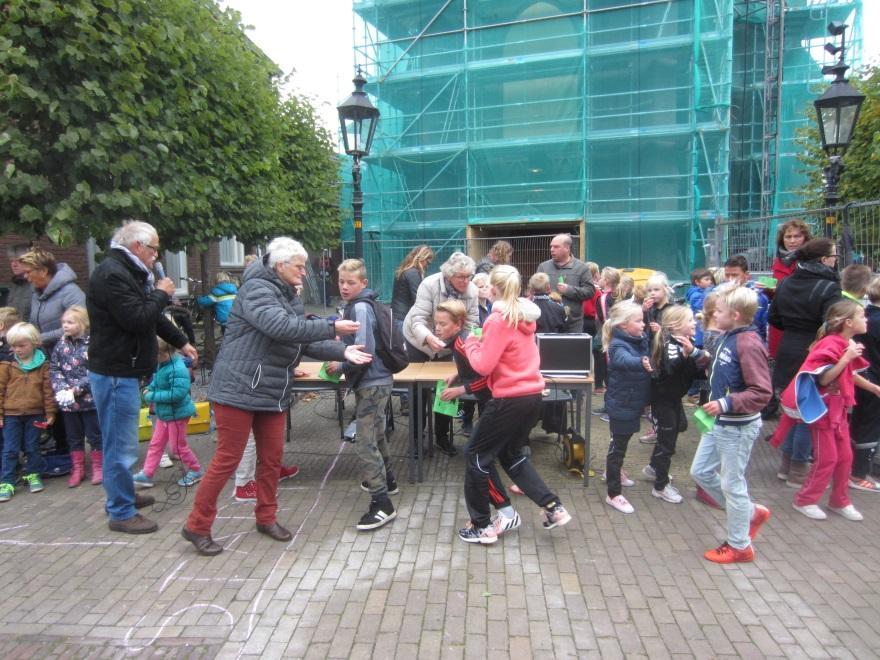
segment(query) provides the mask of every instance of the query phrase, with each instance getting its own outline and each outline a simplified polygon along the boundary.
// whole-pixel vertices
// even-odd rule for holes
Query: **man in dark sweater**
[[[199,355],[183,333],[162,314],[176,288],[169,277],[155,282],[151,269],[159,254],[159,239],[156,230],[148,223],[133,221],[123,225],[115,232],[106,255],[91,275],[86,303],[91,325],[89,355],[89,378],[103,436],[103,484],[107,498],[106,506],[111,531],[135,534],[150,533],[158,529],[157,524],[137,513],[135,509],[152,504],[153,498],[135,495],[131,469],[138,457],[138,423],[140,408],[140,379],[152,375],[157,365],[157,334],[196,362]]]
[[[571,255],[572,240],[570,234],[559,234],[552,239],[550,246],[551,259],[539,264],[538,272],[547,273],[551,285],[561,295],[563,304],[567,309],[567,319],[562,332],[569,333],[583,333],[583,318],[582,301],[594,297],[595,291],[591,274],[585,263]]]

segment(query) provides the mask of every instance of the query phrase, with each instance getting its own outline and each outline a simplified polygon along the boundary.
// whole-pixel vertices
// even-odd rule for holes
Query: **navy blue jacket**
[[[612,419],[630,420],[638,419],[650,401],[651,377],[642,364],[642,357],[649,357],[649,344],[646,334],[636,338],[615,327],[608,350],[609,363],[605,404],[608,416]]]
[[[722,410],[717,419],[720,425],[743,425],[760,419],[760,412],[771,398],[772,390],[769,371],[767,350],[754,326],[742,326],[731,330],[723,335],[713,357],[710,376],[711,400],[720,402]]]

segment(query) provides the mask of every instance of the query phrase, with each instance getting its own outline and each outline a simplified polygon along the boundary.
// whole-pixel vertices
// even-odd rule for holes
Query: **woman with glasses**
[[[800,256],[793,273],[778,285],[769,310],[769,323],[783,332],[776,354],[776,363],[772,378],[773,391],[778,392],[785,390],[805,359],[829,308],[842,297],[837,268],[838,256],[836,243],[830,238],[818,238],[805,242],[798,250]],[[808,471],[812,444],[808,427],[799,424],[783,443],[781,464],[777,476],[790,486],[800,488]]]
[[[424,278],[418,288],[415,301],[405,317],[403,330],[409,362],[425,362],[435,360],[452,361],[452,347],[434,333],[435,325],[434,316],[439,304],[449,300],[460,300],[466,305],[468,325],[475,326],[479,324],[478,299],[478,289],[471,281],[475,271],[475,263],[470,257],[460,252],[454,252],[440,267],[441,272]],[[457,454],[452,441],[452,417],[435,413],[435,442],[439,450],[451,457]]]
[[[218,555],[224,548],[212,540],[211,529],[216,516],[218,497],[241,460],[249,437],[253,433],[257,453],[255,518],[257,531],[277,541],[288,542],[292,534],[277,521],[277,496],[282,457],[286,416],[291,400],[291,381],[294,369],[304,355],[320,360],[349,361],[356,364],[365,364],[372,358],[357,345],[348,346],[333,338],[357,333],[359,323],[348,320],[307,320],[298,292],[306,275],[307,252],[299,242],[287,237],[279,237],[270,242],[263,260],[252,262],[245,270],[242,283],[229,315],[226,334],[216,361],[208,393],[213,406],[217,432],[216,451],[196,493],[193,508],[182,531],[183,537],[192,543],[199,554]]]

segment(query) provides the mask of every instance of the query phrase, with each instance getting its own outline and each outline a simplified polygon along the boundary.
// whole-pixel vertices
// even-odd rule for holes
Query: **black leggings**
[[[654,469],[656,474],[654,488],[659,491],[664,489],[669,482],[669,472],[672,456],[675,454],[677,439],[685,418],[684,410],[680,401],[652,401],[651,408],[657,427],[657,438],[653,453],[650,460],[650,464]]]
[[[621,472],[629,441],[633,434],[613,434],[606,460],[606,481],[607,493],[609,497],[613,498],[621,494],[622,489],[621,478]]]

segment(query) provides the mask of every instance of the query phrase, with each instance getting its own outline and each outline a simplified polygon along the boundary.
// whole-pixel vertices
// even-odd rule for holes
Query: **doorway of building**
[[[554,236],[561,233],[569,233],[572,237],[572,254],[582,259],[580,233],[582,225],[578,222],[561,224],[539,224],[533,223],[517,225],[470,225],[467,230],[467,252],[477,263],[483,258],[496,241],[504,240],[510,243],[513,248],[511,264],[520,271],[524,286],[536,271],[539,264],[550,258],[549,245]]]

